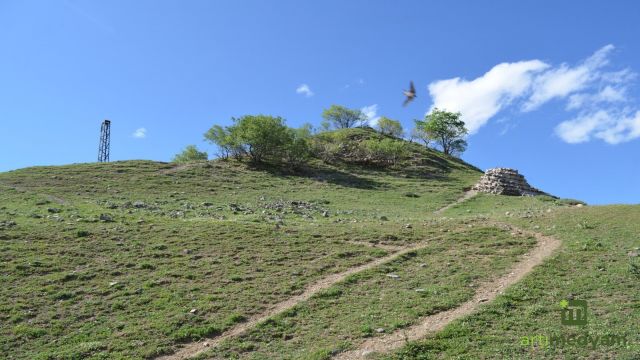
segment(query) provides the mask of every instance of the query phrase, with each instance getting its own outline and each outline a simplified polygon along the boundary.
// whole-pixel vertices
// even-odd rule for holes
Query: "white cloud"
[[[594,94],[584,93],[575,94],[570,96],[566,108],[569,110],[578,109],[584,106],[602,103],[607,103],[622,102],[626,101],[626,88],[615,88],[610,85],[606,85],[602,90]]]
[[[582,114],[571,120],[560,123],[555,130],[556,134],[565,141],[572,144],[586,142],[594,138],[600,139],[610,144],[616,144],[629,141],[640,137],[640,110],[633,113],[617,113],[605,110],[599,110],[591,113]]]
[[[366,106],[361,108],[361,112],[367,117],[369,125],[373,127],[377,125],[377,123],[380,118],[377,113],[378,109],[378,105],[377,104],[373,104],[373,105]]]
[[[301,94],[307,97],[312,97],[314,94],[311,90],[309,86],[306,84],[302,84],[296,89],[296,93]]]
[[[450,111],[460,111],[468,129],[472,135],[491,118],[515,99],[526,93],[530,88],[535,74],[546,69],[549,65],[539,60],[511,63],[502,63],[495,66],[482,76],[470,81],[458,77],[434,82],[429,85],[429,92],[433,100],[432,109],[436,107]]]
[[[575,67],[570,67],[565,64],[561,64],[558,68],[551,69],[536,77],[534,82],[531,96],[525,104],[523,108],[524,111],[530,111],[537,108],[541,105],[554,98],[564,98],[571,94],[583,89],[603,75],[598,70],[609,63],[608,56],[610,52],[614,49],[614,45],[606,45],[584,61],[583,63]]]
[[[147,128],[137,128],[132,135],[135,138],[139,138],[141,139],[146,137],[147,130],[145,129]]]
[[[535,60],[498,64],[482,76],[469,81],[458,77],[432,82],[429,86],[429,91],[433,101],[432,109],[436,107],[452,111],[460,111],[470,133],[474,133],[502,110],[509,108],[518,109],[523,112],[533,111],[553,99],[566,100],[565,111],[574,112],[573,119],[562,122],[555,127],[555,133],[564,141],[574,144],[599,139],[611,144],[615,144],[640,138],[640,111],[637,104],[632,104],[628,89],[637,77],[636,73],[628,69],[613,71],[604,69],[611,63],[609,58],[615,47],[611,45],[606,45],[575,66],[570,66],[565,63],[555,66],[551,66],[539,60]],[[509,130],[505,128],[503,133]]]

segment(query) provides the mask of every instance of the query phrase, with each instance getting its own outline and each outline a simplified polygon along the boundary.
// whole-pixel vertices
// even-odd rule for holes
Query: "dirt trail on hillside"
[[[206,338],[198,342],[188,343],[184,347],[173,354],[161,356],[155,359],[162,360],[179,360],[191,358],[217,345],[224,340],[240,335],[265,320],[287,310],[308,299],[315,294],[332,286],[344,280],[349,276],[378,266],[393,260],[407,253],[421,249],[429,245],[428,241],[446,236],[442,235],[430,239],[417,245],[405,247],[401,250],[362,265],[347,270],[343,272],[327,276],[310,285],[300,294],[276,304],[270,309],[265,312],[251,317],[247,321],[236,326],[218,336]]]
[[[463,196],[459,198],[455,201],[454,202],[449,204],[444,207],[434,211],[435,214],[439,214],[458,204],[459,204],[477,195],[477,191],[473,190],[470,190],[465,192]]]
[[[505,275],[496,280],[484,283],[477,289],[476,293],[472,299],[455,308],[425,317],[416,325],[385,335],[369,339],[360,345],[358,349],[338,354],[332,359],[339,360],[365,359],[369,354],[388,352],[399,348],[409,341],[418,340],[443,329],[447,325],[453,321],[472,313],[483,303],[492,301],[508,287],[517,282],[532,271],[534,267],[540,264],[556,250],[562,244],[557,239],[533,232],[523,231],[511,226],[511,229],[535,236],[538,244],[528,253]]]

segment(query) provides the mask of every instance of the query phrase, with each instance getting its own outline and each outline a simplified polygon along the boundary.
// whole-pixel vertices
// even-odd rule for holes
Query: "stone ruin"
[[[492,169],[488,169],[477,184],[471,189],[480,192],[502,195],[521,196],[549,195],[529,185],[523,175],[519,174],[517,170],[508,168],[494,168]]]

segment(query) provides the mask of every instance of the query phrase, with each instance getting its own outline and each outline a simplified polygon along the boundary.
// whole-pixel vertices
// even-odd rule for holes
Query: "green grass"
[[[433,359],[450,358],[473,359],[516,358],[546,358],[637,359],[640,352],[640,334],[638,330],[640,315],[640,278],[632,266],[640,261],[636,258],[628,255],[640,247],[640,206],[602,206],[579,209],[564,209],[542,214],[534,218],[514,218],[513,223],[552,235],[562,240],[563,246],[555,256],[485,307],[478,313],[456,321],[448,326],[440,333],[428,339],[409,344],[391,356],[380,356],[391,359]],[[565,346],[557,347],[525,346],[521,345],[522,338],[540,335],[549,336],[577,336],[585,333],[594,336],[621,335],[627,337],[628,346]],[[587,301],[589,310],[587,327],[561,325],[559,301],[570,296]]]
[[[414,324],[421,316],[457,306],[473,296],[473,284],[498,277],[534,244],[531,239],[515,237],[487,224],[497,220],[559,237],[564,245],[552,259],[475,314],[454,322],[440,333],[381,357],[412,359],[451,358],[585,357],[635,359],[640,351],[637,330],[640,307],[640,259],[626,255],[639,247],[639,206],[573,207],[576,202],[545,197],[528,198],[480,195],[436,215],[432,212],[458,199],[480,176],[478,169],[439,153],[414,147],[415,158],[387,169],[314,161],[301,169],[287,170],[274,166],[251,167],[236,161],[217,161],[183,165],[138,161],[29,168],[0,174],[0,353],[8,359],[143,359],[174,351],[183,343],[220,333],[299,293],[317,280],[387,255],[388,251],[368,245],[410,246],[423,243],[426,247],[381,266],[354,275],[221,346],[204,357],[326,359],[338,351],[355,348],[367,338]],[[600,349],[535,349],[519,346],[521,336],[567,330],[559,325],[557,302],[570,294],[588,301],[591,313],[588,329],[595,333],[629,333],[630,348]]]
[[[420,317],[455,307],[473,296],[475,287],[481,282],[489,281],[507,270],[535,241],[530,238],[515,236],[506,231],[495,228],[465,228],[466,230],[428,241],[425,248],[403,255],[399,258],[376,268],[353,275],[343,282],[318,294],[313,298],[262,324],[247,334],[222,344],[213,352],[203,357],[225,358],[244,357],[255,359],[306,359],[313,354],[338,351],[356,345],[366,338],[381,335],[376,331],[391,332],[414,324]],[[389,274],[399,276],[393,279]]]

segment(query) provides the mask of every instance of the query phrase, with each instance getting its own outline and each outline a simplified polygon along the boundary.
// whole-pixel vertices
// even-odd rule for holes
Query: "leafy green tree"
[[[276,117],[264,115],[246,115],[234,120],[235,124],[228,129],[233,142],[241,147],[244,152],[250,157],[251,161],[257,163],[261,162],[268,157],[281,157],[286,147],[291,141],[291,133],[281,117]]]
[[[287,162],[294,165],[299,165],[308,161],[312,154],[311,151],[311,142],[313,127],[309,124],[304,124],[301,128],[295,129],[289,128],[289,138],[284,150],[284,157]]]
[[[393,120],[383,116],[378,121],[376,127],[379,131],[379,132],[383,134],[388,135],[399,138],[403,136],[403,130],[402,126],[399,121]]]
[[[183,151],[175,156],[172,161],[178,163],[184,163],[198,161],[204,161],[208,160],[208,153],[199,151],[195,145],[188,145]]]
[[[323,119],[325,120],[323,124],[330,124],[334,127],[339,129],[342,128],[349,128],[357,126],[362,125],[368,120],[364,113],[363,114],[361,110],[351,109],[338,105],[333,105],[329,108],[324,110],[322,114]]]
[[[412,129],[410,135],[410,140],[413,141],[415,140],[424,143],[424,146],[429,146],[430,141],[431,141],[428,135],[424,129],[424,127],[418,125]]]
[[[229,155],[234,155],[232,156],[238,157],[242,155],[242,150],[239,145],[233,137],[229,129],[230,128],[225,128],[219,125],[215,125],[204,134],[205,139],[211,143],[215,144],[218,148],[220,157],[224,159],[228,159]]]
[[[435,108],[430,114],[426,115],[424,121],[416,121],[416,126],[420,128],[427,134],[428,138],[436,142],[442,149],[445,154],[452,155],[456,155],[460,154],[466,150],[467,143],[464,138],[468,133],[464,123],[460,118],[461,114],[459,112],[455,113]]]

